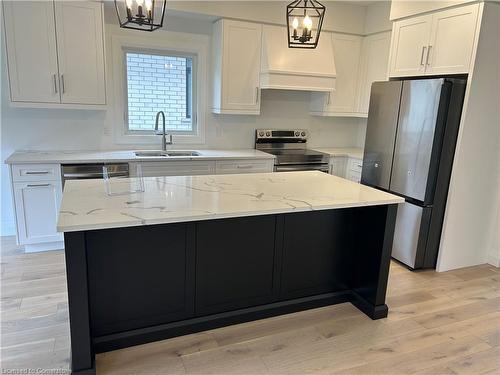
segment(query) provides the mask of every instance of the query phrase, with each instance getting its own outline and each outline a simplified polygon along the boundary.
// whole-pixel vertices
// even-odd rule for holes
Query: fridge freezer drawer
[[[406,202],[399,205],[397,215],[393,244],[392,257],[414,269],[422,267],[423,265],[425,254],[430,221],[432,211],[432,207],[423,207]]]

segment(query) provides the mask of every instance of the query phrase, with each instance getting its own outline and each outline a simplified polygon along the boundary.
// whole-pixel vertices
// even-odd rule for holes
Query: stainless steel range
[[[307,149],[307,140],[308,132],[302,129],[284,130],[256,129],[255,148],[261,151],[276,155],[274,170],[277,172],[295,171],[318,170],[328,173],[329,155],[320,152]]]

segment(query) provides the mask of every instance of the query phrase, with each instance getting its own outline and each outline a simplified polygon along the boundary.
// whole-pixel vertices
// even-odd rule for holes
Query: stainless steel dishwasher
[[[129,177],[129,167],[128,163],[93,163],[91,164],[66,164],[62,165],[62,176],[63,188],[66,180],[87,179],[103,179],[103,166],[108,167],[108,173],[110,177]]]

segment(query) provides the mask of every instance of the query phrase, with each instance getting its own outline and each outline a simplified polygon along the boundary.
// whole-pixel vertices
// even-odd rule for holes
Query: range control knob
[[[302,137],[305,137],[306,136],[306,132],[302,131],[301,134]]]
[[[271,136],[271,133],[270,132],[266,132],[266,136],[269,137]]]
[[[301,136],[300,135],[300,134],[297,130],[295,133],[296,138],[297,137]]]
[[[262,131],[261,131],[257,134],[261,137],[263,137],[265,133]]]

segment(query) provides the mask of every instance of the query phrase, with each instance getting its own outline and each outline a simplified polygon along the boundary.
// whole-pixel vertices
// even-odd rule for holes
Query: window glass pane
[[[157,111],[164,111],[166,120],[166,127],[170,132],[191,133],[195,131],[193,124],[191,111],[192,105],[192,58],[133,52],[125,52],[127,76],[128,120],[128,130],[133,131],[153,131]]]

